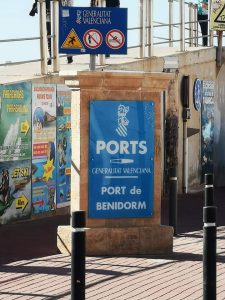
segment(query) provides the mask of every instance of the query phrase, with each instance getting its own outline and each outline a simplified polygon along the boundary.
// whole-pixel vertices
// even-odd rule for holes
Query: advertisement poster
[[[202,131],[201,142],[201,150],[202,170],[202,183],[204,180],[204,174],[211,173],[213,173],[213,158],[214,136],[214,82],[209,80],[203,80],[203,99],[201,117],[202,123],[201,127],[202,125],[201,133]]]
[[[44,84],[33,84],[32,87],[32,156],[32,192],[33,212],[38,213],[55,209],[56,205],[56,128],[56,85]]]
[[[0,86],[0,153],[0,162],[22,160],[31,159],[31,83],[21,83],[9,85],[4,85]]]
[[[29,218],[31,214],[31,160],[22,160],[24,161],[2,162],[0,164],[0,224],[6,224],[15,220],[21,220],[19,219]]]
[[[153,215],[154,175],[154,136],[155,120],[154,102],[150,101],[90,101],[90,129],[89,152],[89,187],[88,192],[89,210],[88,212],[89,218],[126,218],[149,217]]]
[[[56,203],[56,172],[52,162],[47,159],[41,159],[33,160],[32,165],[32,197],[33,213],[41,213],[46,211],[55,210],[56,206],[55,201]]]
[[[71,149],[71,92],[69,88],[64,85],[57,85],[57,208],[58,208],[70,205],[71,195],[71,154],[72,156]]]

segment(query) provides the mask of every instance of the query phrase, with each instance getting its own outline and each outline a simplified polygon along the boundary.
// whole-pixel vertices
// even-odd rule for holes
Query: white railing
[[[154,13],[155,5],[159,5],[159,0],[139,0],[139,26],[128,28],[128,49],[135,48],[140,48],[139,54],[140,58],[151,57],[154,52],[154,48],[158,45],[165,45],[169,47],[177,47],[181,51],[185,50],[186,46],[195,47],[202,45],[202,35],[200,34],[197,19],[197,5],[190,1],[186,2],[183,0],[167,0],[168,7],[163,6],[163,9],[168,11],[168,19],[166,22],[154,20]],[[48,62],[47,43],[46,20],[46,5],[45,0],[39,0],[39,19],[40,37],[35,37],[0,40],[0,48],[2,43],[14,43],[16,42],[38,40],[40,41],[40,57],[36,59],[2,63],[0,65],[1,66],[20,64],[35,62],[41,62],[41,73],[46,75],[48,71],[47,60]],[[60,65],[59,65],[58,42],[58,12],[59,0],[51,0],[52,10],[52,35],[47,37],[52,38],[52,50],[53,72],[59,72]],[[208,46],[213,46],[213,32],[209,32]],[[136,40],[139,43],[131,43],[129,35],[135,35],[135,31],[137,36]],[[105,6],[104,0],[101,0],[100,6]],[[174,18],[178,15],[179,19]]]

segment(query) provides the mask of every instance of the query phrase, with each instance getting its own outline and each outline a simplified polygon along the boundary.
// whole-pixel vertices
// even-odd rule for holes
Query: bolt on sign
[[[217,30],[221,31],[225,30],[225,0],[213,0],[211,6],[210,24],[210,29],[213,30]]]

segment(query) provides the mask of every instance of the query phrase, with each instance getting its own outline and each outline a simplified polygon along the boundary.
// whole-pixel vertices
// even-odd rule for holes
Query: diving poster
[[[6,224],[11,222],[15,220],[21,220],[19,219],[29,218],[31,214],[31,160],[22,160],[24,161],[2,162],[0,164],[0,224]]]
[[[214,112],[214,81],[208,80],[203,80],[203,99],[201,115],[201,151],[202,173],[202,182],[204,182],[204,175],[208,173],[213,173],[213,159],[214,137],[214,117],[215,119]]]
[[[8,85],[4,85],[0,86],[0,129],[1,127],[0,136],[0,162],[22,160],[31,159],[31,82],[21,83]]]
[[[46,84],[33,84],[32,87],[32,160],[32,195],[33,213],[39,213],[56,209],[56,85]]]
[[[71,91],[67,86],[63,85],[57,85],[57,208],[68,206],[70,205],[71,195],[71,134]]]

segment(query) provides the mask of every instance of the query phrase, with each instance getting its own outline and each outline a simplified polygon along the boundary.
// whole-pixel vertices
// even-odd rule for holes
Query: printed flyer
[[[204,174],[211,173],[213,173],[213,159],[214,137],[214,117],[215,119],[214,112],[214,81],[208,80],[203,80],[203,101],[201,113],[201,127],[202,125],[201,132],[201,150],[202,172],[202,182],[204,182]]]
[[[64,85],[57,85],[57,208],[58,208],[70,205],[71,195],[71,154],[71,96],[71,92],[69,88]]]
[[[56,114],[56,85],[46,84],[33,84],[32,87],[32,150],[32,192],[33,212],[38,213],[55,209],[56,205],[56,195],[55,191],[56,183]]]
[[[6,224],[14,220],[29,218],[31,214],[31,160],[24,160],[22,161],[16,161],[3,163],[2,161],[0,164],[0,224]]]
[[[4,85],[0,86],[0,125],[1,129],[0,134],[0,162],[10,161],[23,160],[31,159],[31,83],[23,83],[8,85]]]

